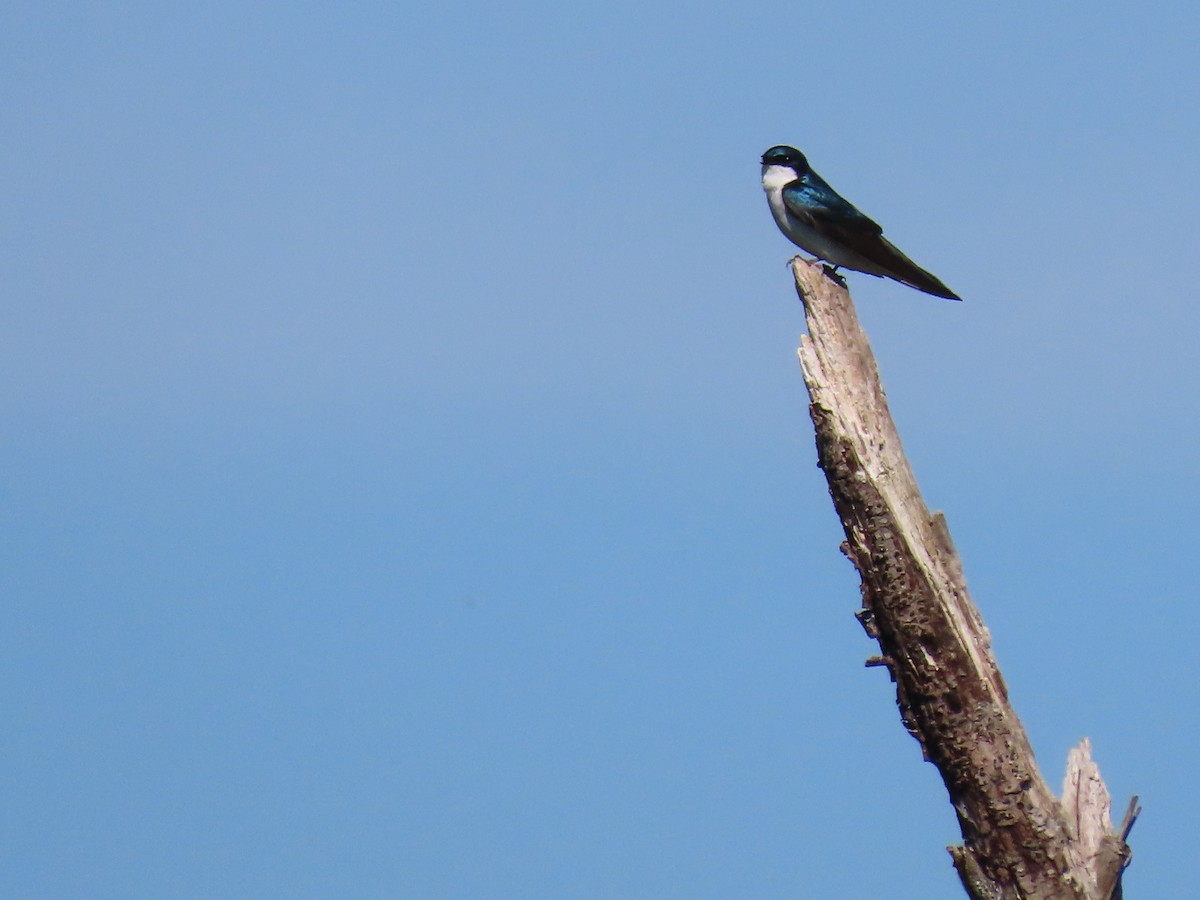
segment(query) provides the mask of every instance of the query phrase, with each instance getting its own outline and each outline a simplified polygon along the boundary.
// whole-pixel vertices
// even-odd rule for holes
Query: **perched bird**
[[[885,276],[929,294],[954,300],[962,300],[934,276],[914,263],[882,235],[882,228],[834,191],[810,166],[802,152],[790,146],[774,146],[762,155],[762,182],[775,221],[786,237],[802,249],[832,264],[834,268],[843,267],[881,277]]]

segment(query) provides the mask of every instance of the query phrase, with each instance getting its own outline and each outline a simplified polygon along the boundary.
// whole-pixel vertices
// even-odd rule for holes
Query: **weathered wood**
[[[1130,857],[1124,834],[1114,834],[1109,817],[1110,802],[1085,740],[1073,753],[1065,804],[1055,797],[1040,774],[1024,729],[1009,703],[1005,684],[991,651],[989,634],[968,592],[959,558],[942,515],[930,513],[920,494],[889,410],[874,357],[843,283],[820,265],[797,258],[792,265],[809,328],[798,349],[817,438],[818,459],[847,538],[842,548],[860,573],[863,608],[858,617],[881,650],[867,664],[886,665],[895,683],[901,720],[942,776],[959,821],[964,845],[949,849],[968,895],[976,900],[1108,900],[1119,895],[1120,874]]]

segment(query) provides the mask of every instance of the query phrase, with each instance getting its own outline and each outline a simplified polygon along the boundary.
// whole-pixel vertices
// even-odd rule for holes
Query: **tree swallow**
[[[802,153],[791,146],[774,146],[762,155],[762,182],[775,222],[787,238],[802,249],[832,264],[834,268],[843,267],[881,277],[885,276],[929,294],[955,300],[962,300],[934,276],[916,265],[882,235],[882,228],[834,191],[810,166]]]

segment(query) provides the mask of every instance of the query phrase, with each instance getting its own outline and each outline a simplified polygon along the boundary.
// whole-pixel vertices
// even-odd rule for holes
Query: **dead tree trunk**
[[[958,556],[941,513],[931,515],[920,494],[887,405],[874,356],[858,322],[848,291],[818,264],[795,259],[793,269],[809,328],[798,349],[817,438],[818,458],[847,538],[841,547],[860,574],[863,605],[858,617],[881,651],[866,664],[887,667],[895,684],[902,722],[940,773],[958,817],[964,844],[948,849],[968,895],[975,900],[1107,900],[1121,897],[1120,876],[1131,855],[1125,839],[1136,813],[1136,797],[1120,829],[1111,827],[1109,795],[1090,756],[1087,739],[1071,751],[1062,800],[1055,797],[1042,778],[1023,727],[1009,703],[1005,684],[991,652],[989,634],[969,595]]]

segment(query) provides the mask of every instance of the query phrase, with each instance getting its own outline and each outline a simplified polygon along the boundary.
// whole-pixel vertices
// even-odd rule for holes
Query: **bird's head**
[[[785,145],[778,145],[767,150],[762,156],[761,162],[764,167],[780,166],[794,170],[798,176],[806,173],[809,169],[807,161],[803,154],[795,148]]]
[[[790,146],[781,145],[770,148],[762,156],[762,183],[764,190],[771,194],[776,193],[789,184],[801,178],[810,171],[806,158],[801,152]]]

